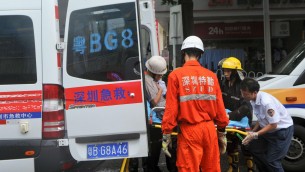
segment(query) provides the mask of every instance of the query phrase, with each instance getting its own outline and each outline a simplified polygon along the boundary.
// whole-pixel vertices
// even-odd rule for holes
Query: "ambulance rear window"
[[[136,12],[135,3],[125,3],[121,4],[111,5],[86,9],[78,10],[71,13],[69,25],[68,40],[67,65],[67,71],[69,75],[80,78],[91,80],[108,82],[111,81],[132,80],[140,78],[139,51],[139,48]]]
[[[15,15],[9,16],[0,16],[0,85],[17,84],[29,84],[36,83],[37,79],[36,72],[36,64],[34,34],[32,21],[29,17],[25,16]]]

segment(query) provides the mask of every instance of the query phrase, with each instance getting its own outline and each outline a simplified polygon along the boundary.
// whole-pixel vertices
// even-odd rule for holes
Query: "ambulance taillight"
[[[64,137],[65,128],[64,111],[64,90],[62,86],[53,84],[47,84],[43,86],[43,102],[42,123],[43,123],[42,130],[42,135],[44,139],[53,139],[60,138]]]

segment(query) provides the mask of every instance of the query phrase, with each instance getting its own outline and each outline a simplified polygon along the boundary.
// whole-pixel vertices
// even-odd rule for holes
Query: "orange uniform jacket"
[[[175,69],[168,77],[168,82],[166,100],[166,104],[165,113],[162,122],[162,130],[165,135],[171,133],[173,128],[179,123],[195,124],[200,122],[213,120],[219,128],[225,128],[228,124],[229,121],[227,117],[218,80],[215,74],[211,71],[202,67],[199,62],[194,60],[190,60],[185,63],[183,67]]]

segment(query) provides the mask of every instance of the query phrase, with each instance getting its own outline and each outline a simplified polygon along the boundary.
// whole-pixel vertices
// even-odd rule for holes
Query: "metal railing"
[[[245,77],[256,78],[257,78],[264,75],[264,73],[262,72],[258,72],[250,71],[248,72],[243,70],[242,72]],[[221,80],[224,79],[224,74],[222,70],[223,69],[217,69],[215,72],[217,76],[221,76],[220,80],[221,78]]]

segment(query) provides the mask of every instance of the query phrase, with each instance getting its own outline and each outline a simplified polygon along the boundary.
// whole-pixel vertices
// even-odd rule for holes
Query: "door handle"
[[[135,97],[135,93],[131,93],[128,95],[132,98],[134,98]]]
[[[297,101],[297,97],[286,97],[286,101]]]
[[[22,134],[26,134],[29,130],[29,126],[28,122],[20,122],[20,130]]]

